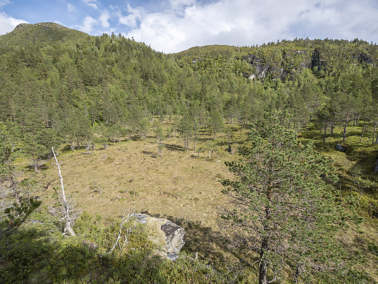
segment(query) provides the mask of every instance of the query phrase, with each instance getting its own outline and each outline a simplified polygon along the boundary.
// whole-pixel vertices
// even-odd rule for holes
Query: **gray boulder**
[[[346,148],[341,146],[342,145],[338,144],[336,145],[336,149],[342,152],[345,152],[346,150]]]
[[[152,217],[148,215],[144,214],[134,214],[138,222],[146,225],[148,235],[148,239],[154,244],[155,244],[157,248],[154,254],[168,259],[174,261],[178,258],[178,254],[185,243],[184,240],[185,230],[181,227],[166,219]]]

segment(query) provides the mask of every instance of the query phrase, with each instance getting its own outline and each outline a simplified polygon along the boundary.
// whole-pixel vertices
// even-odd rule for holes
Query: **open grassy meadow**
[[[101,214],[105,224],[119,222],[122,212],[128,208],[154,216],[165,217],[185,228],[186,232],[185,245],[182,250],[188,253],[198,252],[199,258],[207,261],[216,268],[226,273],[228,268],[238,262],[240,255],[230,250],[217,225],[219,208],[229,206],[227,198],[222,192],[222,186],[218,180],[233,177],[223,162],[240,159],[236,153],[232,155],[224,150],[228,147],[227,138],[224,134],[219,134],[215,140],[215,150],[210,159],[208,150],[194,152],[192,143],[188,152],[184,149],[182,140],[174,135],[163,140],[164,147],[160,156],[157,142],[151,131],[146,140],[135,137],[129,141],[123,138],[118,142],[110,144],[106,151],[100,143],[89,153],[84,149],[72,151],[65,144],[58,152],[67,195],[71,195],[81,209],[93,216]],[[334,158],[340,181],[335,190],[339,190],[347,205],[366,220],[359,226],[353,225],[338,236],[340,240],[351,254],[361,253],[366,262],[356,270],[365,271],[373,280],[378,281],[378,222],[377,216],[378,210],[378,187],[364,188],[362,194],[357,182],[358,178],[378,182],[378,174],[373,172],[374,165],[378,157],[378,144],[372,144],[372,132],[366,132],[360,143],[361,127],[354,126],[348,129],[346,143],[342,142],[342,128],[335,128],[334,134],[328,134],[326,143],[322,143],[322,132],[312,128],[299,134],[298,138],[304,142],[310,139],[315,140],[316,147],[324,155]],[[26,170],[26,175],[34,175],[41,186],[36,195],[40,195],[45,206],[54,205],[54,187],[60,186],[57,168],[52,160],[42,165],[39,175]],[[244,130],[233,124],[234,129],[233,148],[248,143],[248,130]],[[203,131],[196,145],[197,150],[213,139],[210,132]],[[250,275],[243,280],[253,283],[257,274],[256,267],[251,268],[247,266],[245,272]],[[337,151],[334,146],[339,143],[347,148],[346,153]],[[26,168],[30,162],[21,158],[17,164]],[[355,203],[361,193],[359,204]]]

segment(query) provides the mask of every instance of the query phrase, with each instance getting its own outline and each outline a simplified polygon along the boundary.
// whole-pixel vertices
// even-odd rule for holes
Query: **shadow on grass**
[[[237,251],[230,249],[229,243],[225,237],[219,231],[215,231],[210,227],[203,226],[200,222],[182,218],[157,214],[151,214],[147,211],[141,213],[144,213],[157,218],[163,218],[167,219],[185,229],[185,244],[181,251],[190,254],[198,253],[200,259],[204,260],[217,270],[223,272],[227,271],[232,265],[236,258],[245,267],[251,268],[249,261],[245,260]],[[252,268],[254,272],[252,273],[257,273],[257,266]],[[233,260],[227,255],[227,252],[233,256]],[[251,263],[256,260],[253,258]]]
[[[214,139],[213,138],[209,138],[201,137],[203,138],[199,138],[198,141],[203,143],[206,142],[210,141],[214,141]]]
[[[199,154],[195,155],[191,154],[190,157],[194,159],[203,159],[205,158],[198,155]]]
[[[46,163],[41,164],[37,165],[38,174],[39,173],[40,173],[47,170],[48,168],[49,170],[49,165]],[[30,171],[35,172],[34,165],[29,165],[24,167],[27,171]]]
[[[144,151],[146,150],[142,151],[142,153],[146,155],[150,155],[150,157],[155,158],[157,158],[157,154],[155,152],[149,151]]]
[[[185,151],[184,147],[180,146],[181,145],[169,144],[164,144],[165,148],[171,151],[183,152]]]
[[[359,187],[359,177],[364,180],[369,180],[378,184],[378,175],[374,171],[375,165],[378,158],[378,145],[371,143],[370,137],[360,142],[361,132],[357,130],[347,131],[347,138],[345,142],[342,141],[342,133],[327,134],[326,142],[322,142],[323,136],[319,133],[303,133],[301,138],[308,139],[308,138],[315,139],[315,145],[317,150],[321,151],[324,156],[330,155],[335,159],[335,163],[339,180],[338,184],[334,186],[337,191],[341,187],[342,196],[354,197],[358,201],[362,192],[359,210],[365,211],[371,217],[375,216],[378,212],[376,209],[372,209],[375,205],[378,198],[378,186],[373,186],[362,188]],[[337,143],[346,148],[346,152],[339,152],[336,148]]]
[[[38,229],[28,226],[8,237],[0,239],[0,283],[126,283],[207,283],[207,279],[212,280],[220,280],[219,274],[204,264],[189,257],[181,257],[175,262],[150,255],[154,246],[144,237],[138,234],[130,234],[128,246],[121,253],[118,248],[111,254],[105,254],[114,242],[113,238],[109,239],[110,242],[105,249],[93,242],[89,241],[83,236],[67,238],[51,233],[41,224]],[[214,283],[226,283],[223,281],[215,281]]]

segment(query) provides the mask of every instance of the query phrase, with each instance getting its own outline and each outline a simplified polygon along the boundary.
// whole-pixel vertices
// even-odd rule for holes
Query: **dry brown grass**
[[[124,141],[112,145],[105,151],[101,145],[96,145],[96,150],[89,155],[85,155],[85,150],[64,153],[57,158],[62,164],[62,172],[67,194],[72,194],[78,205],[92,215],[100,213],[108,222],[118,220],[125,208],[135,208],[135,212],[142,212],[155,216],[165,217],[184,227],[186,231],[186,244],[183,249],[189,252],[199,252],[200,257],[220,266],[225,267],[237,259],[228,250],[217,225],[218,208],[228,206],[228,199],[221,192],[223,187],[218,180],[233,177],[223,162],[238,159],[237,155],[231,155],[225,151],[227,139],[220,134],[217,140],[221,144],[219,152],[214,153],[211,160],[207,159],[208,153],[203,151],[198,158],[196,152],[183,150],[183,143],[177,138],[166,139],[162,142],[166,145],[162,152],[162,157],[158,155],[158,146],[154,137],[150,137],[145,141]],[[362,269],[368,272],[378,282],[378,276],[375,268],[378,264],[378,257],[373,255],[366,246],[373,240],[378,238],[377,225],[374,221],[365,223],[359,228],[352,228],[342,234],[341,240],[351,253],[361,250],[367,257],[367,263]],[[46,185],[51,182],[47,189],[42,188],[38,193],[43,199],[45,204],[52,203],[53,187],[60,186],[56,167],[52,164],[37,177],[41,185]],[[347,171],[352,163],[340,153],[332,154],[334,152],[322,151],[324,155],[333,156],[340,171]],[[234,140],[241,145],[247,138],[247,131],[238,131]],[[203,135],[202,140],[196,147],[210,139],[211,135]]]
[[[122,142],[111,147],[106,150],[97,150],[88,155],[83,151],[77,151],[59,156],[59,160],[62,164],[62,172],[67,193],[74,196],[78,205],[91,214],[101,213],[104,218],[110,219],[119,215],[125,207],[132,207],[137,212],[147,212],[154,215],[181,217],[189,216],[191,220],[201,222],[207,226],[213,226],[216,215],[216,207],[224,204],[226,200],[221,192],[222,186],[218,181],[220,177],[231,177],[223,161],[231,157],[218,154],[211,160],[205,159],[205,153],[198,158],[196,153],[164,149],[161,157],[158,156],[158,146],[149,139],[145,141],[138,141]],[[44,183],[54,180],[47,190],[42,193],[45,197],[53,194],[53,186],[59,186],[56,168],[51,167],[43,173],[42,179]],[[176,144],[173,138],[164,142],[170,144]]]
[[[119,221],[119,217],[126,208],[135,208],[135,212],[142,212],[154,216],[164,217],[184,227],[186,231],[186,244],[184,248],[187,252],[199,252],[200,257],[219,264],[222,258],[225,266],[227,255],[224,241],[217,226],[218,208],[228,205],[226,196],[221,192],[223,188],[219,180],[223,178],[233,178],[223,162],[237,159],[237,155],[232,155],[225,151],[227,145],[217,145],[219,151],[214,152],[209,161],[207,150],[199,155],[191,150],[187,152],[183,150],[183,143],[177,138],[170,138],[163,141],[165,147],[160,158],[156,138],[150,137],[145,141],[124,141],[110,145],[106,151],[101,145],[96,145],[96,150],[87,155],[85,150],[62,153],[58,158],[60,163],[66,191],[68,195],[72,194],[78,206],[93,216],[97,213],[101,214],[106,222]],[[55,202],[52,198],[54,192],[53,187],[60,187],[56,166],[52,163],[40,174],[36,176],[43,188],[36,194],[41,196],[45,205],[51,205]],[[241,143],[247,136],[245,132],[237,134],[237,142]],[[216,141],[220,144],[227,139],[220,135]],[[207,141],[203,140],[198,143],[197,148]],[[202,139],[211,139],[206,134]],[[43,186],[48,185],[47,189]]]

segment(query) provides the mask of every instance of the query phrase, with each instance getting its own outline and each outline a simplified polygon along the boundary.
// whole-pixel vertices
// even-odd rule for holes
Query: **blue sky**
[[[67,27],[80,30],[92,35],[100,35],[104,33],[120,33],[129,38],[133,37],[138,41],[145,42],[155,49],[166,53],[184,50],[191,47],[211,44],[246,45],[252,45],[285,39],[289,40],[297,37],[345,39],[353,40],[357,38],[376,43],[378,39],[378,0],[246,0],[128,0],[10,0],[0,0],[0,35],[11,31],[20,23],[57,22]]]

